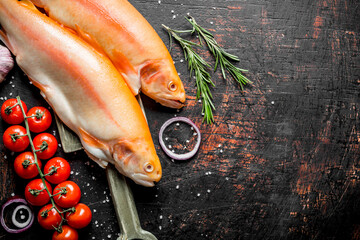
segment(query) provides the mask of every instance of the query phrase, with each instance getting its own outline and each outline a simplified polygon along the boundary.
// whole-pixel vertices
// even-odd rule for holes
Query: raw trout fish
[[[134,94],[138,94],[140,87],[142,92],[162,105],[173,108],[179,108],[183,107],[185,100],[185,93],[183,85],[174,66],[173,61],[165,45],[152,27],[138,11],[126,0],[31,0],[35,5],[44,9],[50,17],[70,28],[76,31],[81,37],[94,46],[107,54],[123,77]]]
[[[42,13],[28,0],[0,0],[0,9],[1,39],[16,57],[16,62],[40,90],[45,98],[64,123],[68,126],[79,136],[84,148],[90,157],[103,167],[110,163],[114,164],[119,172],[129,177],[139,184],[146,186],[153,186],[161,177],[162,171],[159,159],[156,153],[146,120],[138,103],[121,76],[109,59],[97,51],[82,39]]]

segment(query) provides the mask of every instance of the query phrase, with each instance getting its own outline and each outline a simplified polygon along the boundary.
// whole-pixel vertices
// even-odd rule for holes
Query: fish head
[[[140,75],[142,92],[146,95],[163,105],[167,107],[174,108],[178,109],[183,107],[185,102],[185,92],[184,87],[180,78],[179,77],[174,65],[168,61],[164,60],[151,60],[143,65],[140,70]]]
[[[162,170],[161,166],[160,161],[157,155],[154,147],[152,147],[145,142],[144,139],[140,139],[133,141],[122,141],[114,145],[114,149],[113,158],[115,161],[115,166],[118,171],[124,175],[132,179],[136,183],[148,187],[154,186],[154,182],[158,182],[161,178],[162,174]]]

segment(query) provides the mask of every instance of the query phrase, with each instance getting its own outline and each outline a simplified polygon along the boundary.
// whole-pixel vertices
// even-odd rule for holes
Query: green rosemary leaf
[[[194,43],[179,36],[177,33],[190,32],[194,31],[182,31],[174,30],[164,25],[162,25],[168,32],[170,37],[178,41],[183,50],[185,58],[188,64],[188,69],[190,73],[190,76],[195,76],[195,82],[197,90],[196,96],[197,100],[201,98],[202,104],[202,114],[204,115],[203,122],[206,122],[207,124],[211,124],[214,122],[213,111],[215,107],[212,101],[212,96],[210,86],[216,86],[211,79],[211,75],[207,70],[210,66],[201,56],[194,51],[193,46],[199,46],[199,44]]]
[[[225,51],[222,47],[219,46],[214,37],[209,31],[202,27],[197,23],[193,17],[189,16],[186,18],[193,27],[192,32],[197,32],[201,42],[201,37],[205,42],[216,61],[214,67],[214,71],[216,71],[218,66],[220,66],[222,74],[225,80],[226,78],[225,70],[229,72],[232,77],[239,83],[242,90],[243,90],[243,86],[247,84],[252,82],[243,75],[243,73],[248,71],[243,69],[238,68],[232,64],[229,60],[240,61],[238,57]]]

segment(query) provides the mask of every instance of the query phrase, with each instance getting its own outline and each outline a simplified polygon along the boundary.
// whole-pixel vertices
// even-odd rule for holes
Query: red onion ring
[[[25,199],[18,197],[11,197],[2,207],[1,212],[1,216],[0,220],[1,224],[6,231],[10,233],[20,233],[25,231],[31,227],[34,221],[34,214],[32,210]],[[4,219],[4,212],[5,208],[14,203],[21,203],[21,205],[17,206],[14,211],[12,215],[12,219],[13,223],[16,227],[19,227],[19,229],[12,229],[7,226]],[[16,212],[21,209],[28,211],[29,217],[29,219],[24,223],[20,223],[15,220],[15,216]]]
[[[159,139],[160,145],[165,153],[170,157],[173,159],[178,160],[187,160],[194,156],[198,150],[200,146],[201,140],[201,136],[199,128],[189,119],[185,117],[175,117],[168,120],[164,123],[160,129],[159,135]],[[194,128],[197,134],[197,141],[192,151],[189,152],[184,154],[178,154],[174,153],[167,148],[163,140],[163,134],[165,130],[170,124],[174,123],[175,122],[184,122],[188,124]]]

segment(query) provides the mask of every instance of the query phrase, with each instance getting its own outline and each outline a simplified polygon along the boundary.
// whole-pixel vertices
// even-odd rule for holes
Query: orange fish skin
[[[162,172],[160,162],[156,152],[146,120],[138,103],[119,73],[108,58],[98,52],[83,40],[41,13],[27,0],[0,0],[0,23],[3,29],[0,35],[2,40],[15,55],[17,63],[33,82],[41,90],[42,94],[65,124],[71,128],[79,136],[84,148],[91,158],[104,167],[110,162],[114,164],[121,173],[133,179],[136,183],[146,186],[153,186],[155,182],[160,180]]]
[[[156,32],[141,14],[126,0],[32,0],[33,3],[39,7],[44,8],[50,17],[73,29],[86,40],[94,46],[102,49],[107,54],[124,78],[130,88],[135,95],[138,94],[140,87],[142,92],[161,104],[168,107],[175,108],[180,108],[184,106],[185,98],[185,93],[183,85],[174,66],[173,61],[166,47]]]

